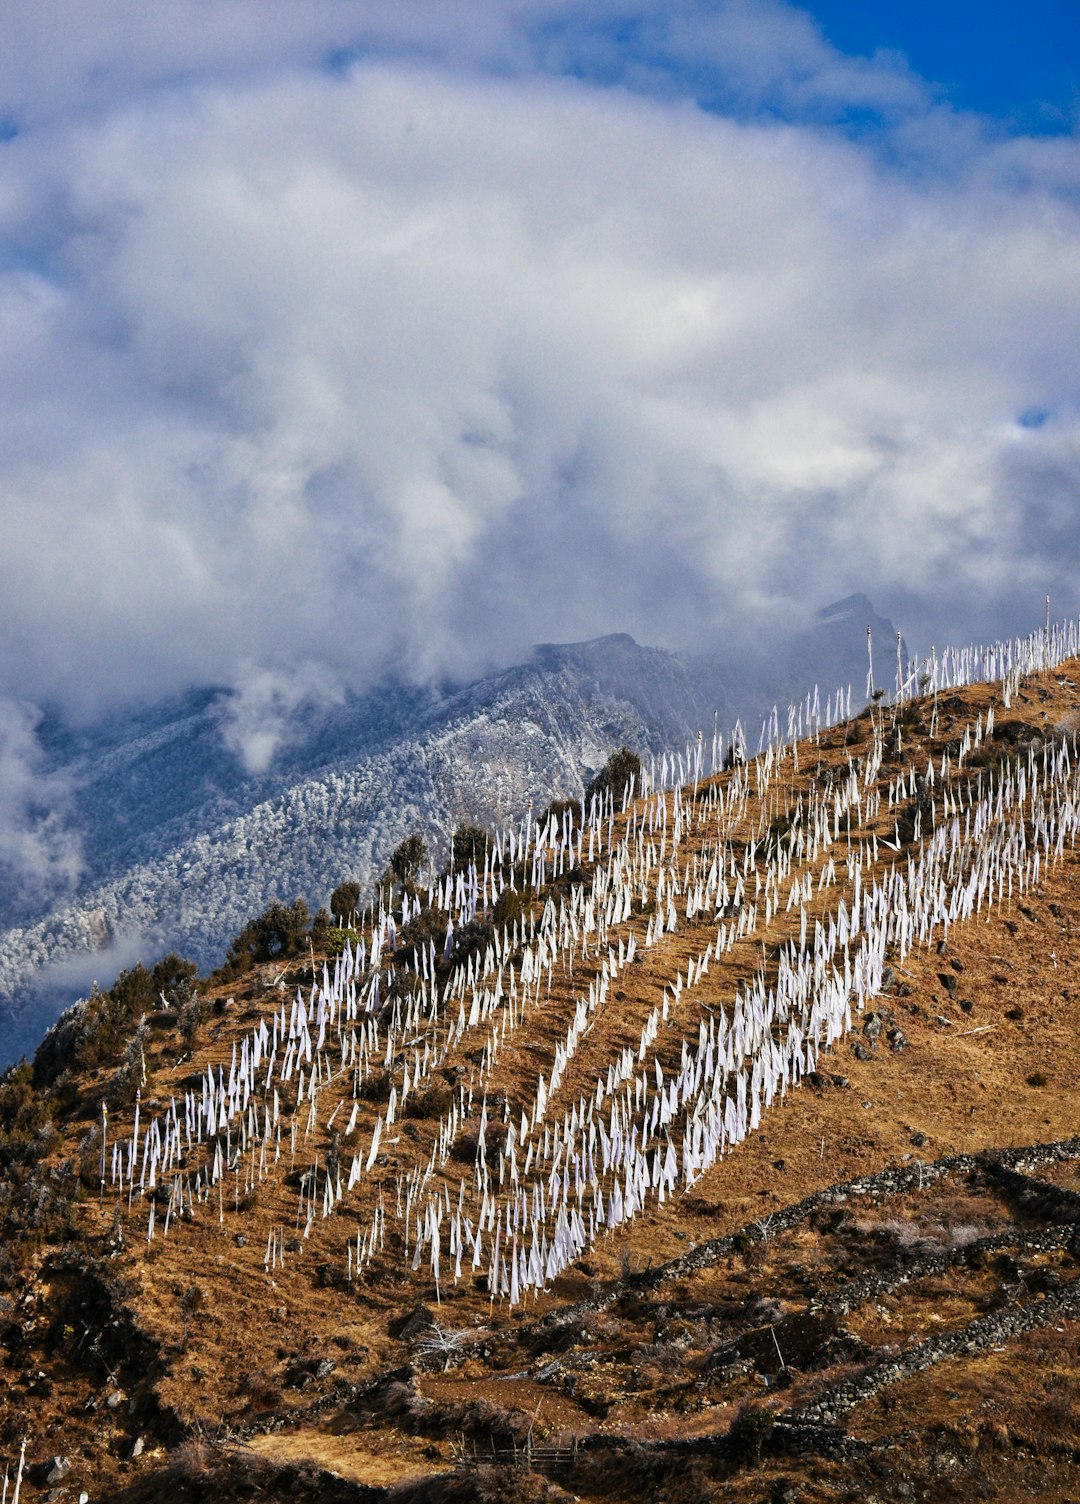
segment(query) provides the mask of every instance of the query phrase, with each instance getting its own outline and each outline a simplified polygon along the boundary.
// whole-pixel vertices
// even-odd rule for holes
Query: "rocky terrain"
[[[25,1499],[632,1500],[1055,1500],[1080,1497],[1080,1116],[1075,1082],[1080,1003],[1072,976],[1080,957],[1080,661],[1046,651],[1006,664],[1002,680],[870,707],[834,727],[811,714],[755,759],[661,785],[598,786],[588,804],[553,805],[465,851],[435,880],[409,872],[342,927],[295,936],[250,926],[226,969],[198,982],[167,965],[76,1009],[0,1090],[0,1331],[7,1377],[0,1405],[0,1450]]]

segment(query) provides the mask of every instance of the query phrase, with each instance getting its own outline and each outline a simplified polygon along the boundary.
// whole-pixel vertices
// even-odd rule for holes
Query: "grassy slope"
[[[836,1433],[799,1454],[791,1427],[836,1386],[928,1340],[1001,1311],[1053,1304],[1078,1274],[1076,1248],[1034,1246],[1056,1222],[980,1171],[955,1173],[899,1194],[849,1195],[774,1233],[769,1214],[854,1177],[954,1154],[1071,1138],[1080,1125],[1074,1076],[1080,1027],[1080,867],[1071,851],[1031,895],[952,930],[946,952],[910,953],[883,1001],[908,1038],[899,1054],[881,1044],[863,1061],[841,1042],[817,1086],[803,1085],[691,1189],[598,1243],[523,1312],[492,1304],[470,1279],[436,1293],[423,1268],[414,1276],[389,1244],[358,1291],[343,1286],[343,1247],[372,1203],[367,1181],[271,1275],[261,1262],[269,1228],[296,1225],[297,1195],[280,1173],[267,1179],[246,1211],[210,1206],[147,1245],[145,1207],[122,1208],[124,1251],[107,1257],[115,1198],[80,1200],[60,1243],[25,1241],[5,1299],[9,1381],[0,1404],[0,1445],[13,1461],[24,1433],[35,1461],[63,1452],[89,1496],[245,1496],[329,1496],[323,1468],[352,1485],[449,1494],[699,1498],[972,1498],[1069,1498],[1080,1492],[1080,1372],[1075,1311],[1034,1320],[1032,1329],[898,1378],[835,1418]],[[571,1104],[620,1045],[635,1042],[662,989],[715,932],[710,914],[668,936],[614,982],[614,994],[567,1070],[560,1101]],[[168,1028],[156,1030],[153,1066],[161,1102],[207,1060],[228,1064],[233,1040],[276,1001],[270,970],[217,993],[222,1004],[188,1061]],[[577,963],[573,979],[556,971],[549,997],[500,1058],[495,1084],[516,1108],[530,1097],[590,977]],[[803,747],[763,803],[749,799],[740,840],[780,816],[823,770],[867,752],[872,727],[867,717]],[[975,686],[942,702],[931,744],[928,705],[909,710],[900,754],[881,771],[882,787],[912,758],[920,771],[996,700],[995,690]],[[713,965],[656,1046],[668,1066],[705,1009],[724,1002],[762,959],[761,932]],[[447,1329],[476,1332],[467,1355],[447,1371],[415,1366],[416,1348],[391,1335],[399,1316],[424,1301]],[[1076,713],[1078,664],[1027,682],[1008,716],[1042,732]],[[881,1280],[936,1252],[948,1265],[878,1291],[819,1330],[804,1319],[865,1273]],[[57,1164],[94,1122],[104,1078],[82,1080],[49,1161]],[[738,1244],[696,1272],[661,1280],[639,1276],[723,1234],[742,1231]],[[418,1116],[387,1151],[384,1180],[429,1154],[436,1121]],[[1079,1190],[1073,1161],[1029,1170],[1031,1175]],[[325,1155],[333,1093],[321,1096],[315,1147]],[[770,1352],[800,1343],[778,1385]],[[765,939],[767,950],[792,931],[782,910]],[[359,1138],[366,1145],[380,1104],[365,1105]],[[966,1244],[990,1238],[1000,1244],[964,1258]],[[706,838],[704,825],[688,837],[679,861]],[[446,1176],[455,1193],[464,1167],[451,1161]],[[643,934],[647,919],[636,913],[621,928]],[[943,969],[958,978],[954,999],[939,981]],[[527,1468],[511,1460],[527,1445],[535,1455]],[[320,1377],[306,1377],[321,1358],[335,1365]],[[881,812],[879,834],[892,834],[893,814]]]

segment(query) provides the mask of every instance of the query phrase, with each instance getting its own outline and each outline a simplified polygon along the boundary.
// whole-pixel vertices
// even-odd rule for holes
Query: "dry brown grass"
[[[271,1226],[296,1232],[297,1192],[275,1173],[244,1211],[228,1193],[145,1248],[145,1209],[127,1221],[127,1249],[116,1262],[133,1279],[132,1316],[163,1356],[161,1372],[121,1381],[184,1424],[220,1437],[278,1417],[284,1427],[244,1440],[252,1455],[279,1463],[307,1461],[348,1478],[397,1487],[448,1470],[463,1406],[528,1416],[537,1438],[585,1436],[661,1441],[722,1434],[747,1400],[791,1409],[867,1361],[841,1356],[823,1373],[793,1375],[790,1388],[770,1390],[755,1367],[704,1373],[712,1350],[807,1306],[861,1275],[932,1249],[961,1252],[973,1239],[1011,1226],[1014,1213],[997,1190],[956,1177],[883,1203],[856,1196],[696,1273],[585,1319],[563,1355],[607,1354],[601,1362],[536,1378],[553,1353],[517,1337],[539,1317],[589,1297],[625,1271],[652,1269],[697,1243],[765,1220],[772,1211],[853,1176],[963,1152],[1067,1137],[1077,1130],[1076,1095],[1066,1066],[1080,1030],[1080,988],[1068,980],[1080,963],[1080,862],[1071,851],[1024,900],[950,932],[947,955],[915,952],[899,971],[905,994],[887,998],[909,1041],[907,1049],[858,1061],[844,1044],[822,1066],[849,1084],[795,1090],[755,1135],[709,1170],[693,1188],[606,1239],[522,1312],[493,1308],[471,1280],[439,1292],[404,1267],[394,1235],[361,1284],[349,1291],[340,1281],[344,1243],[371,1209],[370,1187],[313,1230],[282,1271],[264,1272],[261,1255]],[[1006,1475],[1015,1426],[1045,1460],[1053,1437],[1075,1435],[1079,1379],[1074,1326],[1009,1345],[1005,1353],[965,1356],[890,1387],[851,1415],[851,1428],[865,1438],[938,1429],[964,1454],[990,1450],[989,1488]],[[93,1360],[66,1363],[48,1341],[60,1287],[29,1281],[30,1337],[17,1348],[16,1368],[46,1373],[49,1395],[8,1390],[0,1414],[8,1440],[29,1424],[42,1452],[62,1432],[96,1498],[115,1485],[137,1422],[126,1414],[84,1410],[105,1379]],[[420,1300],[430,1304],[446,1327],[491,1331],[483,1352],[447,1373],[418,1374],[414,1390],[445,1419],[446,1433],[413,1434],[388,1416],[357,1422],[346,1390],[410,1359],[409,1349],[389,1334],[393,1318]],[[874,1349],[901,1348],[979,1316],[1002,1283],[990,1263],[970,1270],[961,1262],[946,1274],[912,1281],[844,1318],[844,1327]],[[620,1043],[634,1044],[663,982],[701,950],[709,924],[682,927],[619,977],[619,1002],[608,1005],[567,1070],[562,1100],[573,1101]],[[498,1086],[514,1105],[529,1099],[589,975],[578,966],[573,980],[558,977],[525,1036],[510,1041],[500,1060]],[[677,1023],[657,1045],[669,1061],[706,1008],[723,1001],[761,959],[758,936],[711,969],[705,986],[682,1000]],[[411,1100],[383,1176],[428,1158],[449,1088],[437,1081]],[[791,798],[822,768],[839,766],[870,732],[864,719],[847,745],[841,733],[803,751]],[[197,1064],[228,1064],[241,1013],[222,1008],[202,1032]],[[802,1499],[841,1497],[858,1472],[822,1461],[816,1477],[794,1464]],[[1015,718],[1080,721],[1075,692],[1044,679],[1050,698],[1014,708]],[[160,1103],[193,1072],[164,1034],[151,1047]],[[76,1210],[88,1248],[102,1247],[113,1221],[113,1205],[88,1198]],[[365,1095],[354,1140],[366,1144],[390,1087],[380,1078]],[[957,695],[952,738],[992,701],[992,690],[976,688]],[[290,1364],[319,1355],[333,1358],[334,1370],[299,1389],[288,1384]],[[277,1005],[266,967],[245,980],[250,1014]],[[1077,1164],[1055,1164],[1036,1172],[1066,1188],[1080,1189]],[[780,1465],[766,1457],[739,1485],[771,1489]],[[719,1466],[692,1487],[743,1498]],[[927,732],[912,718],[904,746],[925,762]],[[1063,1256],[1025,1263],[1073,1279],[1076,1268]],[[328,1146],[322,1131],[297,1154],[297,1171]],[[938,972],[958,962],[956,1000],[943,989]],[[197,1311],[185,1311],[182,1297],[195,1282],[204,1294]],[[777,817],[750,799],[747,827]],[[790,932],[791,918],[779,914],[769,943]],[[451,1163],[445,1182],[455,1192],[462,1163]],[[622,1473],[600,1470],[619,1497]],[[926,1478],[949,1481],[927,1461]],[[88,1101],[101,1082],[85,1082]]]

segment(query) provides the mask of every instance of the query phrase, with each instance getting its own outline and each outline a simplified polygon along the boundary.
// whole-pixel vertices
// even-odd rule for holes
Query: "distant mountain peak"
[[[816,619],[819,624],[824,625],[848,621],[854,618],[864,619],[866,623],[871,625],[876,621],[881,620],[873,604],[864,593],[857,592],[823,607],[816,613]]]

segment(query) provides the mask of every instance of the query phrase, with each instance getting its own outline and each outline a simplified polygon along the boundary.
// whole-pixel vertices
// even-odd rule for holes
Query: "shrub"
[[[760,1462],[763,1450],[775,1426],[775,1416],[772,1410],[746,1403],[740,1410],[733,1421],[728,1433],[728,1439],[735,1458],[755,1465]]]
[[[429,944],[435,944],[436,960],[440,964],[449,917],[448,911],[435,907],[423,909],[411,919],[409,923],[398,932],[395,958],[398,962],[417,969],[416,951]]]
[[[632,777],[636,790],[640,791],[642,767],[640,757],[630,748],[623,746],[609,756],[603,767],[588,784],[585,791],[585,802],[587,810],[594,795],[598,801],[610,791],[616,807],[620,805]]]
[[[24,1061],[8,1070],[0,1083],[0,1153],[5,1161],[19,1161],[33,1157],[32,1147],[41,1134],[47,1132],[51,1126],[51,1106],[48,1096],[36,1089],[31,1067]]]
[[[197,965],[171,952],[149,969],[140,963],[120,973],[108,991],[102,992],[95,986],[90,995],[65,1011],[43,1039],[34,1057],[33,1080],[38,1087],[51,1085],[67,1070],[84,1071],[103,1065],[116,1065],[138,1020],[163,1005],[176,1008],[182,1013],[193,999]]]
[[[349,921],[356,911],[361,893],[360,884],[354,880],[347,880],[335,888],[330,898],[330,912],[336,918],[343,921]]]
[[[150,979],[158,1002],[163,997],[166,1005],[170,1007],[181,1007],[190,999],[198,972],[196,964],[172,952],[157,962],[150,973]]]
[[[225,963],[226,972],[234,974],[242,973],[263,962],[287,958],[296,955],[302,947],[308,933],[309,913],[306,903],[298,897],[291,906],[278,901],[273,902],[262,915],[250,921],[233,941]]]
[[[390,857],[389,870],[400,884],[407,886],[415,883],[428,856],[426,843],[420,835],[413,833],[403,839],[394,850]]]
[[[318,942],[330,957],[342,954],[347,943],[355,947],[361,938],[358,930],[347,928],[329,928]]]
[[[205,1022],[209,1011],[207,1000],[195,993],[181,1006],[178,1017],[179,1033],[186,1048],[190,1050],[197,1038],[199,1030]]]
[[[485,854],[492,844],[492,837],[486,830],[474,825],[462,825],[455,830],[452,839],[452,855],[454,868],[465,869],[471,864],[482,867]]]
[[[527,919],[531,908],[532,896],[531,888],[506,887],[500,894],[492,911],[492,923],[498,927],[510,926],[514,923]]]
[[[580,804],[578,800],[569,798],[556,798],[541,813],[537,823],[542,830],[554,816],[561,833],[564,816],[568,813],[572,814],[576,820],[580,813]]]
[[[146,1048],[148,1041],[148,1030],[143,1020],[126,1046],[123,1059],[108,1089],[108,1101],[115,1107],[128,1107],[134,1102],[137,1090],[148,1091],[153,1084],[146,1060]]]

